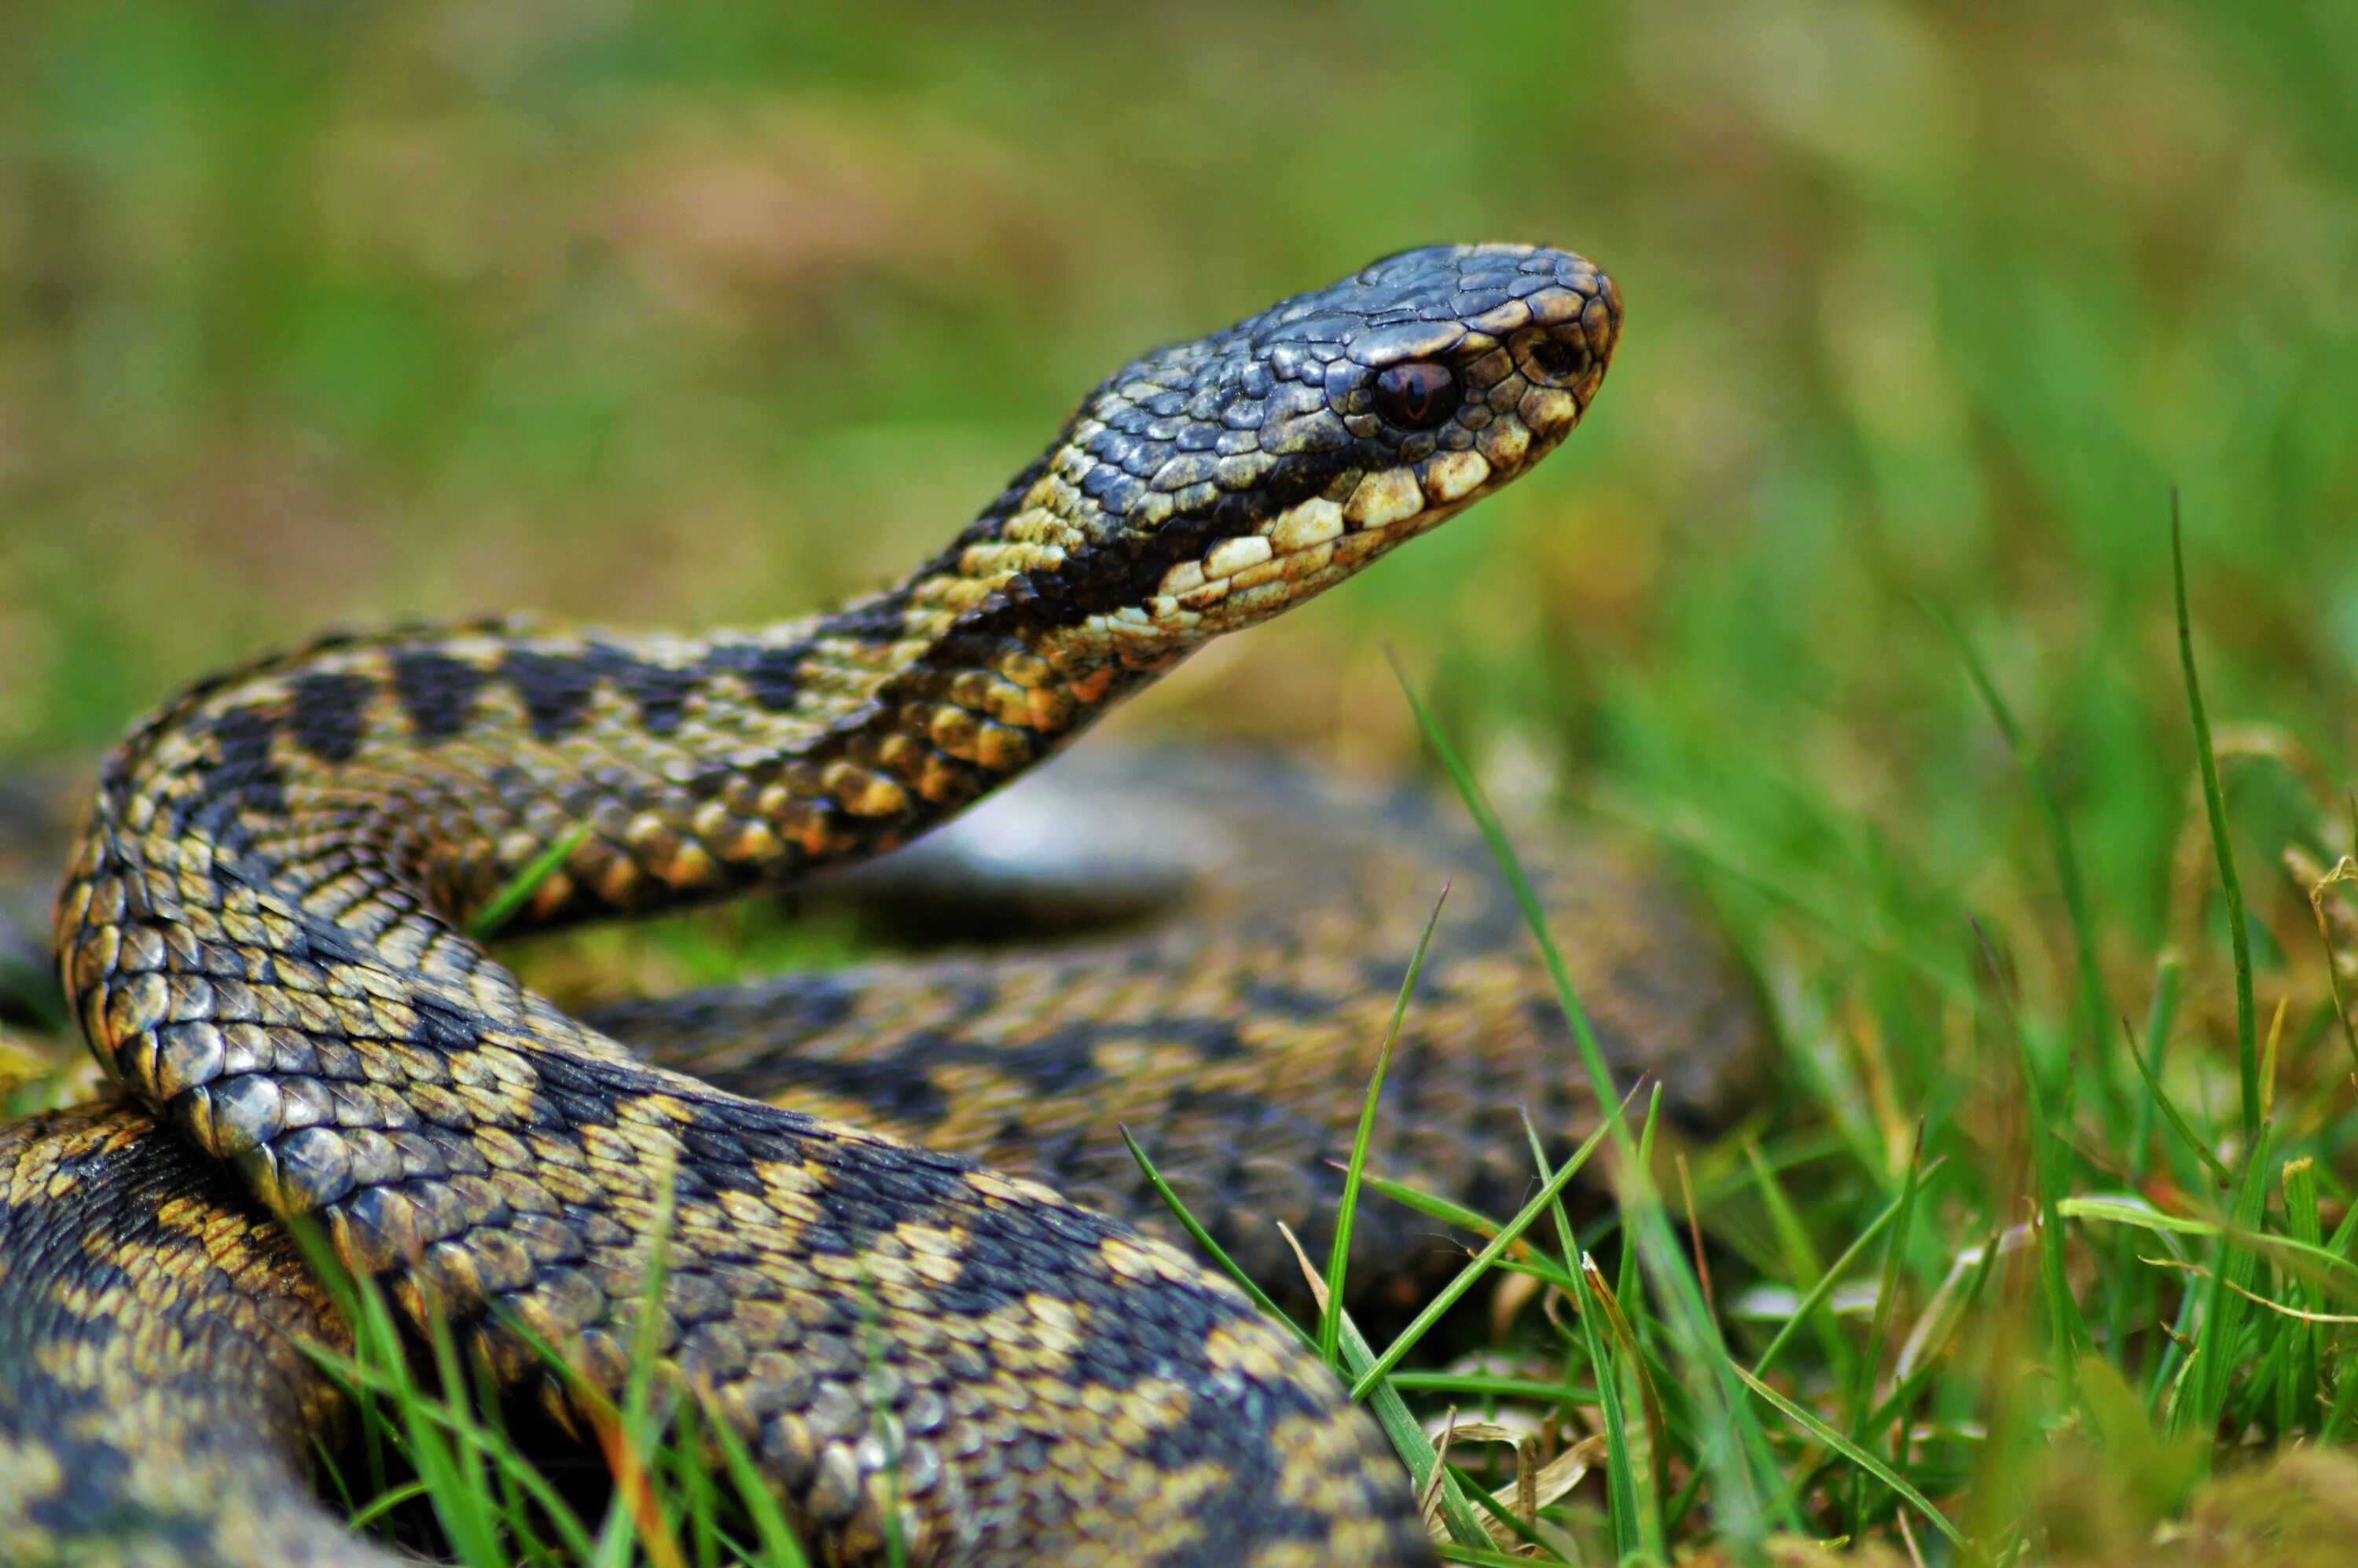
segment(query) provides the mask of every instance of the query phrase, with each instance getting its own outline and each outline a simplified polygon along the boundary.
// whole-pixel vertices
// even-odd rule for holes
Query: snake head
[[[1327,287],[1297,296],[1218,332],[1151,351],[1106,380],[1082,403],[1060,440],[964,541],[968,570],[999,568],[1007,597],[1041,609],[1117,664],[1154,668],[1214,635],[1256,622],[1317,592],[1529,470],[1577,424],[1600,384],[1619,333],[1621,301],[1609,277],[1578,254],[1537,246],[1485,244],[1421,248],[1391,255]]]

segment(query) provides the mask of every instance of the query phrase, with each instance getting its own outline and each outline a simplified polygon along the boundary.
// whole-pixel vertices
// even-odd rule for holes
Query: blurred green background
[[[1897,1192],[1919,1116],[1948,1173],[1905,1250],[1913,1301],[2051,1180],[2078,1194],[2134,1184],[2198,1212],[2209,1178],[2166,1142],[2111,1030],[2184,957],[2187,993],[2163,1079],[2223,1149],[2237,1097],[2234,1018],[2171,619],[2169,493],[2182,494],[2194,623],[2256,921],[2261,1023],[2287,1001],[2271,1157],[2318,1155],[2337,1211],[2354,1187],[2348,1065],[2305,889],[2272,864],[2289,839],[2331,863],[2358,728],[2358,5],[1701,0],[1645,4],[1055,5],[192,3],[0,3],[0,769],[92,754],[178,683],[322,625],[531,606],[582,619],[693,625],[796,614],[898,572],[940,544],[1047,439],[1081,390],[1150,342],[1198,333],[1411,243],[1494,237],[1572,245],[1614,270],[1630,308],[1619,360],[1586,427],[1533,478],[1318,604],[1206,654],[1116,724],[1278,740],[1350,766],[1418,767],[1422,746],[1383,655],[1392,648],[1502,795],[1555,798],[1680,842],[1762,978],[1792,1065],[1758,1164],[1699,1166],[1706,1227],[1757,1279],[1800,1290]],[[2019,1377],[2001,1314],[1988,1400],[1967,1377],[1925,1400],[1953,1441],[1920,1450],[1916,1480],[2003,1521],[2039,1487],[2065,1522],[2113,1494],[2028,1449],[2017,1487],[1995,1469]],[[2173,1277],[2139,1269],[2135,1236],[2075,1232],[2070,1276],[2100,1343],[2160,1411],[2174,1395]],[[2046,768],[2086,870],[2100,1010],[2077,1000],[2073,938],[2032,793],[1938,622],[1945,613],[1980,651]],[[1795,1169],[1807,1217],[1771,1244],[1747,1182]],[[2028,1099],[2007,1020],[2049,1087]],[[2255,1375],[2230,1435],[2270,1397]],[[2319,1431],[2294,1401],[2270,1432]]]
[[[2358,8],[2348,5],[1768,4],[1064,6],[99,3],[0,6],[0,759],[88,754],[180,680],[323,624],[526,606],[607,621],[694,623],[795,613],[895,572],[946,536],[1045,440],[1079,390],[1146,343],[1209,328],[1398,247],[1440,239],[1531,238],[1581,248],[1617,273],[1631,309],[1621,357],[1589,426],[1539,476],[1320,605],[1204,657],[1125,722],[1276,736],[1346,759],[1412,765],[1418,745],[1381,653],[1395,647],[1509,794],[1560,781],[1837,902],[1930,896],[2014,916],[2027,983],[2059,996],[2048,868],[2009,758],[1924,606],[1942,606],[1979,644],[2055,771],[2117,963],[2147,962],[2162,931],[2190,754],[2169,626],[2167,495],[2179,485],[2215,716],[2279,724],[2341,781],[2358,703]]]

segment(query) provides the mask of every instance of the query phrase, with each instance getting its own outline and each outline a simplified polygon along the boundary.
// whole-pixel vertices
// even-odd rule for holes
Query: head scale
[[[968,566],[1001,578],[1002,602],[1019,601],[1107,639],[1106,652],[1124,663],[1151,665],[1301,600],[1528,470],[1577,424],[1602,379],[1619,332],[1621,303],[1610,278],[1579,255],[1537,246],[1490,244],[1422,248],[1392,255],[1330,287],[1293,297],[1224,330],[1152,351],[1111,376],[1083,402],[1060,441],[960,543]]]

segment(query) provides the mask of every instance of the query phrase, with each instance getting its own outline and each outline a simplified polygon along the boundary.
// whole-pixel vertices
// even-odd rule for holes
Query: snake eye
[[[1428,362],[1412,362],[1389,367],[1377,376],[1373,388],[1374,403],[1385,417],[1395,425],[1412,429],[1429,427],[1448,417],[1460,406],[1461,391],[1456,375],[1446,366]]]

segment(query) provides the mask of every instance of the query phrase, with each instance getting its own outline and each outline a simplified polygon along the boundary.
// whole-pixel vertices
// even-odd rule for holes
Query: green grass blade
[[[1955,1546],[1963,1550],[1966,1543],[1953,1524],[1902,1476],[1819,1418],[1738,1368],[1736,1373],[1753,1392],[1822,1444],[1836,1452],[1898,1494],[1940,1530]]]
[[[1538,1530],[1517,1517],[1514,1511],[1500,1502],[1454,1460],[1444,1460],[1447,1470],[1461,1485],[1469,1499],[1504,1529],[1543,1555],[1509,1559],[1516,1562],[1563,1562],[1562,1555],[1552,1549]]]
[[[2256,1025],[2250,940],[2244,903],[2229,833],[2216,758],[2201,689],[2190,628],[2179,495],[2174,486],[2171,492],[2171,551],[2179,650],[2213,850],[2220,874],[2234,964],[2237,1011],[2238,1067],[2244,1147],[2251,1149],[2258,1137],[2261,1117]]]
[[[1317,1351],[1317,1340],[1281,1310],[1255,1281],[1229,1258],[1184,1205],[1124,1124],[1119,1130],[1128,1150],[1151,1185],[1196,1246],[1254,1301],[1263,1313],[1288,1328],[1307,1348]]]
[[[1804,1224],[1773,1172],[1768,1169],[1756,1143],[1747,1142],[1744,1150],[1747,1164],[1764,1206],[1788,1275],[1796,1290],[1805,1289],[1804,1282],[1827,1276]],[[1808,1321],[1824,1357],[1839,1383],[1848,1383],[1853,1368],[1853,1356],[1832,1316],[1823,1309],[1823,1296],[1819,1296],[1809,1307]]]
[[[2318,1372],[2324,1342],[2320,1325],[2304,1323],[2287,1329],[2289,1362],[2280,1381],[2277,1433],[2287,1437],[2309,1423],[2318,1407]],[[2321,1251],[2323,1239],[2320,1214],[2319,1181],[2314,1158],[2305,1157],[2286,1162],[2281,1178],[2288,1228],[2294,1240]],[[2293,1275],[2287,1280],[2288,1302],[2294,1308],[2319,1312],[2327,1306],[2323,1292]]]
[[[1412,712],[1482,834],[1537,943],[1612,1137],[1624,1158],[1624,1210],[1634,1243],[1670,1300],[1670,1333],[1697,1380],[1697,1400],[1708,1407],[1700,1449],[1714,1477],[1714,1508],[1724,1542],[1743,1563],[1760,1561],[1771,1509],[1779,1523],[1796,1529],[1801,1522],[1789,1503],[1773,1504],[1762,1478],[1775,1474],[1766,1438],[1735,1379],[1738,1374],[1671,1228],[1649,1173],[1638,1165],[1636,1147],[1589,1018],[1552,936],[1545,913],[1500,822],[1466,762],[1395,663],[1393,670]]]
[[[1660,1533],[1658,1512],[1647,1509],[1638,1490],[1638,1472],[1630,1442],[1618,1357],[1607,1354],[1608,1336],[1598,1328],[1602,1316],[1573,1228],[1559,1203],[1551,1206],[1562,1244],[1584,1350],[1595,1382],[1606,1447],[1606,1476],[1609,1525],[1617,1557],[1624,1561],[1647,1551]],[[1526,1115],[1525,1125],[1535,1164],[1544,1183],[1552,1179],[1543,1149]]]
[[[1493,1396],[1531,1402],[1569,1405],[1593,1403],[1600,1397],[1595,1386],[1564,1382],[1552,1382],[1508,1375],[1454,1371],[1394,1371],[1389,1381],[1403,1391],[1441,1393],[1472,1400]],[[1564,1289],[1569,1292],[1574,1276],[1566,1275]]]
[[[632,1356],[619,1411],[608,1418],[612,1424],[609,1459],[615,1481],[603,1545],[616,1568],[623,1568],[631,1557],[630,1543],[634,1535],[658,1568],[681,1568],[684,1559],[663,1519],[651,1486],[658,1447],[654,1408],[676,1202],[676,1163],[666,1156],[656,1172],[657,1194],[652,1225],[647,1234],[645,1270],[631,1334]]]
[[[1941,606],[1926,600],[1925,608],[1956,652],[1972,683],[2017,762],[2038,810],[2074,944],[2082,1036],[2088,1053],[2090,1070],[2105,1098],[2107,1121],[2120,1108],[2120,1094],[2104,1048],[2108,1007],[2099,965],[2095,925],[2078,854],[2060,801],[2035,749],[2029,743],[1975,647]]]
[[[2158,959],[2143,1035],[2151,1061],[2136,1054],[2136,1039],[2125,1016],[2122,1022],[2134,1065],[2147,1091],[2137,1102],[2125,1158],[2131,1184],[2142,1184],[2153,1168],[2157,1129],[2167,1098],[2159,1086],[2174,1026],[2183,965],[2177,953],[2166,949]],[[2132,1354],[2131,1336],[2147,1335],[2160,1315],[2160,1285],[2146,1271],[2135,1268],[2134,1238],[2125,1231],[2116,1238],[2109,1271],[2110,1288],[2106,1292],[2106,1342],[2116,1359]],[[2195,1160],[2209,1151],[2193,1137],[2190,1127],[2177,1129],[2183,1146]],[[2182,1182],[2197,1179],[2184,1158],[2172,1154],[2169,1166]]]
[[[1438,1550],[1442,1560],[1447,1563],[1471,1565],[1475,1568],[1525,1568],[1533,1559],[1499,1551],[1493,1547],[1480,1548],[1454,1545],[1442,1545]]]
[[[2050,1333],[2057,1351],[2050,1363],[2068,1404],[2072,1398],[2071,1382],[2079,1356],[2089,1346],[2087,1331],[2069,1283],[2062,1227],[2056,1210],[2060,1189],[2069,1184],[2055,1170],[2063,1141],[2034,1130],[2027,1154],[2039,1220],[2036,1232],[2041,1295],[2046,1303]],[[1991,991],[2012,1035],[2030,1129],[2041,1130],[2053,1126],[2028,1031],[2006,985],[2005,968],[1979,919],[1971,922],[1988,972]]]
[[[1531,1222],[1547,1210],[1606,1135],[1606,1129],[1600,1125],[1515,1217],[1412,1318],[1368,1368],[1356,1376],[1351,1390],[1353,1399],[1363,1398],[1378,1380],[1386,1376],[1445,1313],[1483,1276]]]
[[[1852,1265],[1898,1215],[1905,1194],[1887,1204],[1868,1225],[1856,1235],[1787,1317],[1754,1363],[1753,1375],[1764,1378],[1805,1319],[1806,1313],[1823,1304]],[[1926,1166],[1923,1174],[1927,1178],[1944,1162],[1945,1156]]]
[[[2199,1137],[2158,1082],[2157,1076],[2138,1050],[2133,1033],[2126,1040],[2127,1051],[2147,1089],[2150,1106],[2157,1110],[2183,1144],[2211,1173],[2223,1188],[2234,1185],[2234,1173]],[[2123,1021],[2124,1031],[2128,1030],[2127,1021]]]
[[[519,871],[465,924],[464,934],[479,941],[491,938],[513,918],[541,886],[562,867],[591,833],[589,824],[580,824],[545,849]]]
[[[2273,1141],[2270,1129],[2263,1123],[2259,1141],[2248,1154],[2236,1188],[2230,1227],[2222,1229],[2208,1286],[2202,1292],[2202,1310],[2196,1334],[2193,1387],[2176,1405],[2172,1434],[2193,1432],[2212,1438],[2220,1424],[2238,1365],[2236,1350],[2250,1303],[2236,1287],[2248,1288],[2258,1263],[2258,1252],[2244,1243],[2239,1233],[2255,1232],[2264,1209],[2266,1193],[2266,1169]]]
[[[1366,1177],[1367,1185],[1378,1193],[1417,1212],[1455,1227],[1487,1237],[1495,1236],[1504,1227],[1502,1222],[1437,1195],[1379,1175],[1370,1174]]]
[[[1655,1168],[1655,1154],[1663,1093],[1658,1077],[1648,1086],[1648,1110],[1639,1126],[1636,1170],[1650,1174]],[[1616,1289],[1620,1300],[1627,1303],[1633,1320],[1643,1314],[1644,1292],[1639,1281],[1639,1248],[1624,1246]],[[1530,1126],[1527,1110],[1523,1119],[1528,1132]]]
[[[1336,1365],[1339,1324],[1353,1226],[1382,1085],[1412,996],[1450,891],[1444,884],[1422,931],[1406,971],[1364,1097],[1337,1212],[1326,1277],[1326,1301],[1320,1318],[1317,1339],[1320,1355],[1330,1366]]]
[[[1881,1273],[1866,1350],[1858,1359],[1849,1401],[1852,1417],[1850,1436],[1862,1449],[1867,1445],[1872,1430],[1866,1422],[1901,1277],[1916,1198],[1921,1185],[1924,1124],[1920,1119]],[[1851,1517],[1855,1526],[1863,1517],[1863,1500],[1855,1489],[1851,1501]]]
[[[763,1568],[807,1568],[807,1559],[794,1530],[773,1496],[771,1486],[737,1433],[725,1423],[715,1422],[710,1431],[762,1548]]]
[[[1432,1486],[1445,1530],[1459,1546],[1485,1550],[1492,1543],[1459,1485],[1389,1378],[1378,1379],[1366,1402],[1410,1472],[1412,1483],[1421,1497]],[[1347,1311],[1339,1316],[1338,1349],[1346,1379],[1359,1377],[1374,1365],[1373,1352]],[[1314,1291],[1324,1287],[1290,1229],[1280,1221],[1278,1228],[1293,1250]]]

